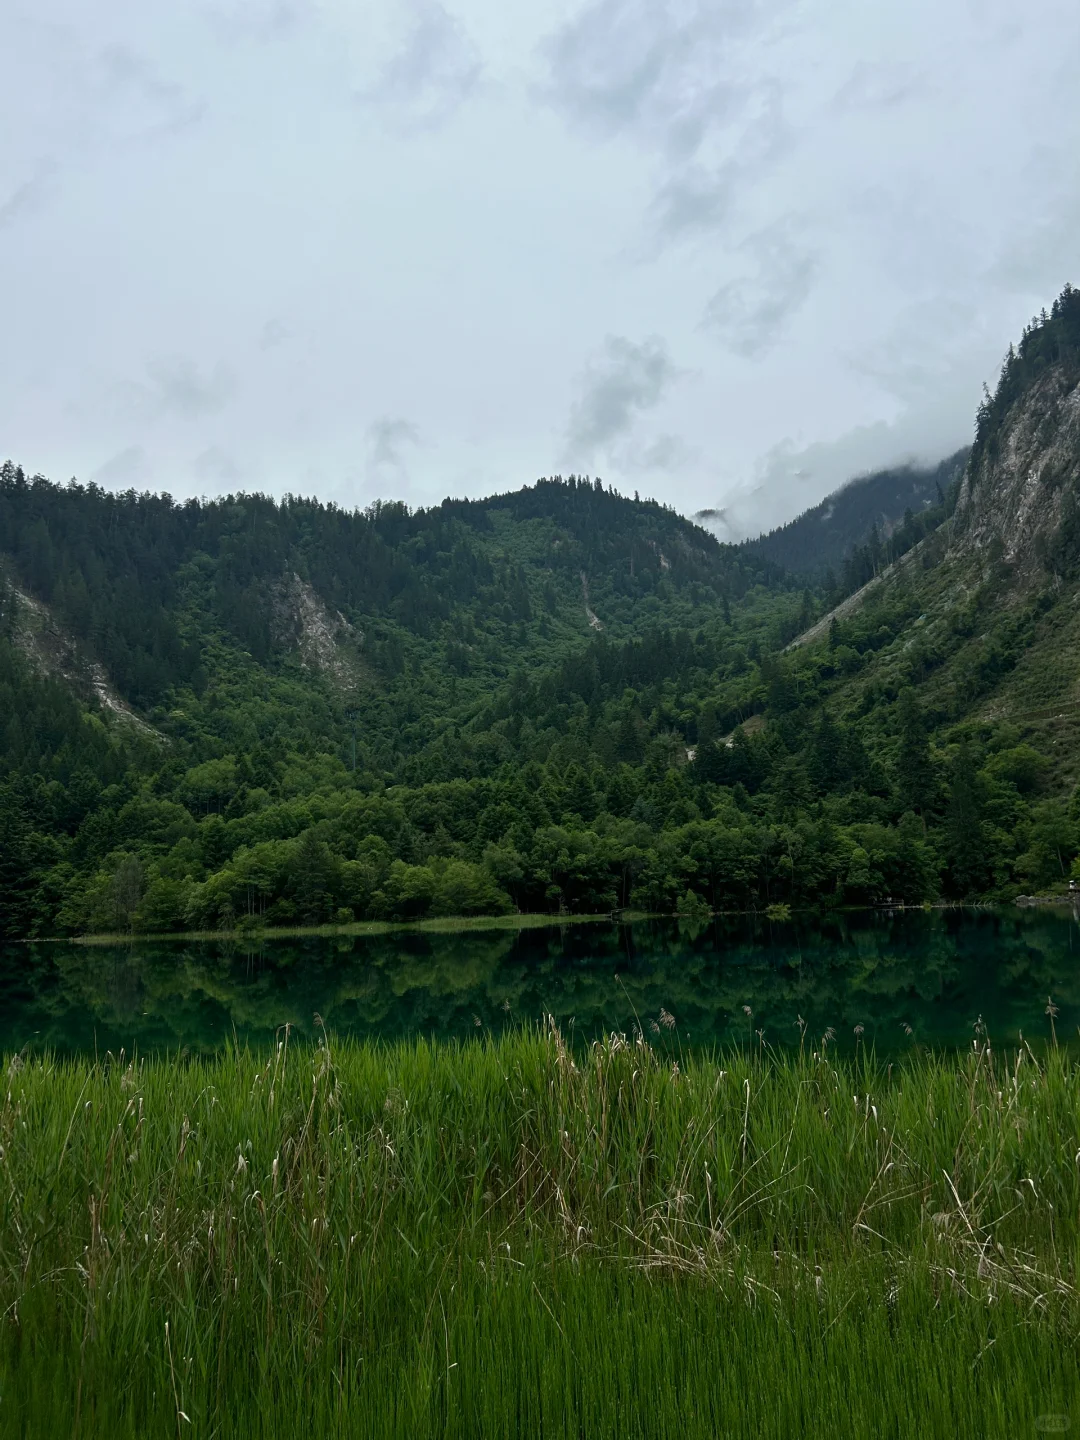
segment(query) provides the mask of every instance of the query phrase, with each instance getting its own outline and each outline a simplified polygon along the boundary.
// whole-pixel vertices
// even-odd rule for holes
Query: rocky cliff
[[[1080,474],[1080,374],[1065,366],[1055,366],[1009,407],[994,451],[984,451],[975,467],[969,466],[963,478],[954,519],[955,543],[961,551],[998,549],[1021,583],[1034,581],[1047,569],[1055,570],[1071,549]]]
[[[1018,349],[1010,349],[996,393],[980,407],[976,443],[963,478],[953,522],[952,544],[959,553],[995,553],[1011,566],[1021,590],[1050,574],[1067,572],[1080,558],[1080,294],[1067,287],[1049,315],[1044,312],[1025,332]]]

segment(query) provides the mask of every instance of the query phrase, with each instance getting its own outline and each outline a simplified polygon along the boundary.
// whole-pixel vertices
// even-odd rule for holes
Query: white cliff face
[[[1019,585],[1034,583],[1044,571],[1044,558],[1060,531],[1067,510],[1080,498],[1080,376],[1057,366],[1042,376],[1011,408],[993,446],[980,457],[976,467],[965,472],[954,518],[954,541],[960,552],[988,551],[995,539],[1001,542],[1003,559],[1012,566]]]
[[[364,642],[364,634],[350,624],[340,612],[330,611],[312,587],[294,572],[289,572],[278,585],[274,597],[274,629],[279,643],[295,645],[304,668],[325,673],[343,693],[354,689],[360,678],[359,652]]]
[[[164,744],[164,738],[137,715],[114,688],[103,667],[89,656],[75,638],[62,627],[48,605],[12,584],[11,590],[17,604],[13,638],[18,649],[38,673],[64,682],[77,695],[86,700],[95,699],[102,710],[109,712],[115,719]]]

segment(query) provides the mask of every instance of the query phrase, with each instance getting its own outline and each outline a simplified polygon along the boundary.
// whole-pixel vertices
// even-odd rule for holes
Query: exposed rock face
[[[363,633],[351,625],[340,612],[329,610],[312,587],[293,571],[280,581],[274,601],[274,627],[280,642],[295,644],[305,667],[328,675],[344,690],[353,690],[360,677],[360,667],[357,653],[364,640]]]
[[[17,604],[14,640],[19,649],[39,673],[64,681],[78,695],[88,701],[92,696],[102,708],[133,728],[164,743],[164,738],[136,714],[113,687],[103,667],[85,655],[75,640],[58,622],[49,607],[16,586],[10,586]]]
[[[1013,567],[1015,579],[1022,586],[1036,581],[1066,541],[1080,490],[1080,376],[1072,366],[1055,366],[1040,377],[1011,407],[994,442],[964,474],[954,518],[954,542],[960,553],[988,551],[1000,540],[1002,558]]]
[[[604,629],[603,623],[590,606],[590,602],[588,578],[586,573],[583,569],[580,574],[582,584],[584,608],[589,627],[600,632]]]

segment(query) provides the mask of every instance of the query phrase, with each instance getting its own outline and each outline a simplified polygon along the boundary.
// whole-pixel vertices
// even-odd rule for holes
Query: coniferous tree
[[[0,789],[0,940],[20,938],[28,933],[33,913],[33,895],[37,879],[30,842],[30,833],[21,799],[7,786]]]
[[[897,789],[902,808],[924,816],[933,806],[936,798],[937,782],[930,754],[924,719],[914,689],[906,686],[899,696],[898,715],[900,738],[896,770]]]
[[[958,896],[963,897],[978,893],[986,887],[989,879],[989,860],[984,823],[984,803],[974,750],[969,741],[963,743],[953,763],[950,778],[950,793],[945,832],[946,855],[952,891]]]

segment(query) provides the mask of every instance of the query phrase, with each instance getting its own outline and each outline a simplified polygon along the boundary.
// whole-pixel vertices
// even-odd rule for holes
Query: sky
[[[550,0],[185,0],[5,0],[0,30],[0,454],[49,477],[191,496],[250,490],[312,494],[351,507],[396,497],[416,506],[514,489],[544,474],[585,473],[689,512],[717,509],[719,532],[737,537],[782,523],[857,473],[907,460],[935,460],[968,441],[984,381],[993,386],[1008,342],[1080,269],[1080,4],[1066,0]]]

